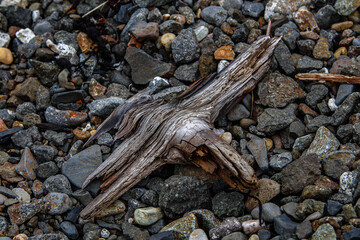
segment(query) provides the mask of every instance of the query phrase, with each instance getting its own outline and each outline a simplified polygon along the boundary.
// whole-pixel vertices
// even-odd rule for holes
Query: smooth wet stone
[[[190,214],[186,216],[176,220],[170,223],[160,230],[160,232],[173,231],[173,232],[175,239],[179,239],[180,240],[189,238],[191,233],[196,229],[198,228],[197,218],[194,214]]]
[[[63,193],[55,192],[51,192],[44,197],[43,200],[48,204],[49,208],[48,214],[53,215],[63,214],[64,213],[70,210],[72,206],[72,202],[70,198],[67,194]]]
[[[173,71],[173,67],[172,64],[167,63],[157,60],[142,50],[134,47],[128,47],[125,55],[125,59],[130,65],[132,73],[132,81],[137,84],[146,84],[151,81],[154,77],[158,76],[162,77],[171,76]]]
[[[134,218],[136,223],[142,226],[148,226],[153,224],[159,220],[163,217],[163,212],[162,214],[161,208],[149,207],[145,208],[139,208],[135,210],[134,214]]]
[[[312,236],[312,239],[315,240],[336,240],[337,238],[334,228],[328,223],[327,223],[319,226],[319,227]]]
[[[279,216],[274,218],[274,228],[276,233],[281,235],[282,236],[288,237],[296,233],[296,228],[298,224],[298,223],[292,221],[286,214],[283,214]]]
[[[76,240],[79,236],[79,234],[75,225],[72,223],[68,221],[63,221],[60,225],[60,229],[72,240]]]
[[[267,170],[269,166],[268,158],[267,156],[266,141],[263,139],[256,136],[252,136],[250,140],[247,144],[247,147],[251,153],[254,157],[258,165],[261,170]]]
[[[35,158],[28,147],[27,146],[24,150],[24,152],[21,157],[21,159],[20,161],[15,168],[18,174],[22,175],[24,177],[29,180],[34,180],[36,177],[35,169],[38,165],[38,164]]]
[[[196,28],[195,27],[194,32],[196,36],[197,41],[200,42],[208,35],[209,31],[209,29],[205,26],[200,26]]]
[[[309,154],[314,153],[316,154],[322,159],[326,157],[326,155],[338,149],[340,145],[340,143],[336,138],[333,133],[332,133],[325,127],[320,127],[317,131],[315,137],[313,141],[309,147],[307,153]]]
[[[204,230],[200,229],[197,229],[193,231],[190,235],[189,240],[208,240],[208,238]]]
[[[82,90],[75,90],[71,91],[67,91],[53,94],[53,95],[51,98],[51,102],[53,105],[57,105],[61,103],[75,103],[75,102],[80,100],[83,101],[84,99],[85,92]]]
[[[114,202],[109,206],[101,211],[100,213],[96,215],[97,218],[101,218],[107,216],[111,216],[113,215],[125,213],[126,206],[125,205],[122,201],[118,200],[117,200]]]
[[[265,178],[263,178],[258,180],[258,188],[250,191],[250,194],[259,198],[262,203],[266,203],[268,202],[280,193],[280,184],[273,180]],[[248,198],[246,202],[245,201],[245,206],[248,211],[250,211],[256,207],[258,206],[258,201],[253,198]]]
[[[290,125],[290,123],[294,121],[296,118],[294,111],[295,110],[297,106],[295,104],[291,104],[284,108],[285,109],[269,108],[265,109],[263,113],[258,117],[258,124],[257,129],[262,132],[269,133],[277,131],[285,128]]]
[[[281,215],[281,212],[280,207],[273,203],[269,202],[262,205],[262,218],[267,222],[273,222],[274,218]],[[259,217],[259,207],[255,207],[251,212],[252,217],[255,219]]]
[[[82,188],[82,186],[85,180],[102,162],[102,157],[101,150],[99,145],[93,145],[89,147],[78,153],[73,156],[62,165],[62,174],[66,176],[72,184],[78,188]]]
[[[83,112],[79,112],[68,110],[59,110],[51,106],[50,106],[46,109],[45,114],[45,118],[47,122],[54,124],[58,126],[71,127],[79,125],[84,122],[87,118],[87,114]]]
[[[176,38],[172,41],[171,46],[173,57],[175,62],[178,63],[188,63],[193,61],[194,60],[199,58],[200,54],[200,48],[199,48],[195,33],[194,32],[190,27],[189,29],[185,29],[181,31],[180,32]]]
[[[115,108],[124,103],[126,101],[122,98],[118,97],[110,97],[108,98],[95,100],[87,105],[87,108],[90,110],[89,115],[91,117],[95,115],[100,117],[105,118],[111,114]]]
[[[348,96],[355,90],[355,85],[351,84],[340,84],[339,88],[338,89],[336,97],[335,102],[336,105],[340,105],[346,98]]]
[[[289,164],[281,171],[282,176],[282,180],[281,191],[283,194],[287,195],[300,192],[306,186],[311,184],[320,176],[321,172],[321,166],[320,161],[317,155],[313,154],[308,154],[310,155],[305,155]]]

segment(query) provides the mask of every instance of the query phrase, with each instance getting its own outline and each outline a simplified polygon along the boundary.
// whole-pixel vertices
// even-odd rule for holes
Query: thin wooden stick
[[[109,2],[107,1],[104,2],[91,10],[82,16],[82,18],[84,18],[92,13],[97,10],[104,6]]]
[[[324,81],[341,83],[356,84],[360,84],[360,77],[352,76],[347,76],[339,74],[323,73],[298,73],[300,74],[296,74],[295,77],[300,80],[311,81]]]

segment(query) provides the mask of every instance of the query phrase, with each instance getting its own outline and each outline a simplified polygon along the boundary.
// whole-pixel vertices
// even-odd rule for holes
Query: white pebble
[[[34,10],[32,13],[32,19],[34,23],[41,18],[40,11],[38,10]]]
[[[35,37],[35,35],[31,29],[27,28],[25,29],[20,29],[20,30],[15,33],[17,34],[15,34],[18,39],[23,43],[29,43],[31,39]]]
[[[8,48],[7,47],[9,46],[10,42],[11,39],[9,34],[5,33],[1,33],[0,31],[0,47]]]
[[[334,98],[330,98],[328,101],[328,106],[331,111],[335,111],[338,107],[335,103],[335,99]]]
[[[100,235],[101,233],[101,237],[106,239],[109,238],[110,234],[110,232],[106,229],[104,228],[102,229]]]

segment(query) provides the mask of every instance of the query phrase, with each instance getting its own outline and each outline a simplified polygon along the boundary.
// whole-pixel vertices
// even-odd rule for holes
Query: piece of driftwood
[[[300,79],[298,80],[315,81],[335,82],[339,83],[356,84],[360,84],[360,77],[352,76],[347,76],[339,74],[323,73],[300,73],[295,75],[295,78]]]
[[[140,92],[114,111],[99,127],[97,131],[89,141],[112,128],[118,129],[114,139],[123,139],[123,141],[113,152],[86,180],[82,187],[86,187],[93,179],[102,178],[101,193],[81,211],[81,216],[86,219],[95,216],[132,187],[159,167],[165,164],[193,164],[202,168],[209,173],[218,175],[231,186],[240,190],[257,188],[257,179],[253,169],[233,148],[216,135],[213,130],[213,124],[220,113],[224,113],[242,97],[251,91],[268,70],[274,50],[281,39],[264,37],[255,42],[243,53],[219,73],[197,81],[173,101],[169,103],[159,100],[153,101],[148,89]]]

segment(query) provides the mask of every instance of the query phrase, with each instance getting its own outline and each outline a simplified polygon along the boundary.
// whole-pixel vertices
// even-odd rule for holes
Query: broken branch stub
[[[219,73],[197,81],[175,100],[169,103],[160,100],[152,101],[148,90],[140,92],[114,111],[97,130],[96,137],[112,128],[119,129],[114,139],[123,139],[122,143],[115,149],[109,158],[98,167],[85,181],[83,187],[87,186],[91,181],[97,178],[102,178],[101,193],[80,213],[83,218],[94,217],[101,211],[157,168],[165,164],[193,164],[202,168],[208,172],[222,177],[230,186],[243,190],[257,187],[257,180],[254,171],[246,161],[231,146],[227,144],[212,131],[214,122],[222,110],[230,106],[240,97],[253,90],[264,74],[268,71],[273,53],[281,38],[263,37],[255,42],[243,53]]]

